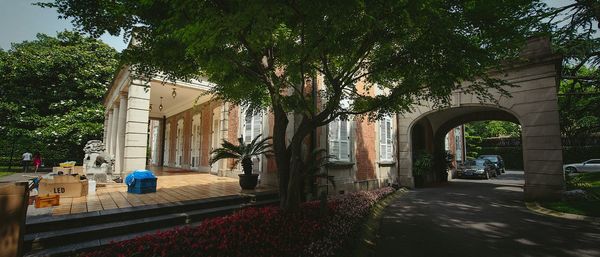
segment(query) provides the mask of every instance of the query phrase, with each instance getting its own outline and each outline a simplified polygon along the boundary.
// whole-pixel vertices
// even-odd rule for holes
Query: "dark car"
[[[458,167],[457,174],[459,178],[472,177],[476,177],[488,179],[496,176],[495,167],[489,160],[485,159],[477,159],[473,160],[468,160]]]
[[[497,155],[482,155],[477,158],[479,159],[486,159],[490,161],[494,166],[497,175],[500,175],[501,173],[505,173],[505,169],[504,162],[501,156]]]

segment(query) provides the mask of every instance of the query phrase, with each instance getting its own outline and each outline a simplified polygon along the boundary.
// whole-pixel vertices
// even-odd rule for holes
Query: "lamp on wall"
[[[175,98],[177,96],[176,89],[177,88],[173,88],[172,93],[172,97]]]
[[[160,100],[159,111],[162,111],[163,109],[164,108],[162,102],[163,98],[161,95]]]

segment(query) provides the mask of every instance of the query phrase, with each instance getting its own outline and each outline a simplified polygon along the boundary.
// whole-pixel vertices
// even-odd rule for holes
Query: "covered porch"
[[[190,82],[176,81],[167,81],[162,77],[158,76],[148,80],[137,79],[128,68],[122,68],[118,74],[105,98],[105,112],[104,141],[107,153],[113,158],[114,162],[111,177],[124,177],[135,170],[144,169],[149,165],[153,167],[169,167],[208,172],[212,170],[209,161],[210,151],[226,136],[224,108],[224,104],[211,100],[212,96],[206,93],[213,85],[204,80],[194,80]],[[212,108],[208,114],[199,110],[208,107]],[[216,163],[215,170],[223,164]],[[202,119],[211,119],[203,122]]]

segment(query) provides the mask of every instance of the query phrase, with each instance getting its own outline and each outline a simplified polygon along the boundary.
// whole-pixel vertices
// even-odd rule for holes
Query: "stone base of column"
[[[524,193],[525,201],[533,201],[554,200],[560,200],[565,189],[561,186],[537,185],[525,185],[524,188]]]
[[[413,189],[414,187],[415,189],[414,178],[411,176],[399,176],[398,181],[401,187],[405,187]]]

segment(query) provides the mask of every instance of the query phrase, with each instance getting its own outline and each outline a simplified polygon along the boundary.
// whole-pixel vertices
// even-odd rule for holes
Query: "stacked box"
[[[60,201],[60,195],[57,194],[53,195],[50,194],[46,195],[39,195],[36,197],[35,204],[35,208],[43,208],[47,207],[58,206]]]

